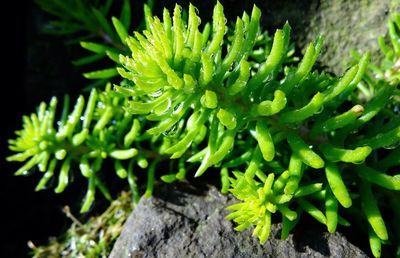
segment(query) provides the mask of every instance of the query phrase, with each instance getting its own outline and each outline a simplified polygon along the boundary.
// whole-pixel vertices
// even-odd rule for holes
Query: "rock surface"
[[[320,0],[317,7],[310,15],[305,33],[297,35],[298,42],[305,42],[299,44],[304,47],[307,42],[311,42],[320,34],[324,35],[326,47],[319,60],[332,71],[338,74],[342,74],[351,61],[350,50],[354,50],[363,53],[370,51],[372,55],[372,62],[377,63],[381,55],[377,42],[378,37],[387,33],[387,22],[391,14],[395,9],[399,10],[400,0],[361,0],[357,1],[339,0],[332,1],[326,0]]]
[[[142,198],[124,226],[123,232],[117,241],[109,257],[114,258],[169,257],[216,257],[220,258],[229,257],[339,257],[368,257],[360,249],[347,241],[339,232],[332,235],[320,229],[308,228],[308,224],[298,225],[298,229],[285,242],[279,239],[279,224],[273,224],[270,238],[266,244],[260,245],[255,237],[251,237],[251,231],[237,232],[233,230],[233,224],[223,218],[228,214],[224,208],[235,201],[231,197],[220,194],[219,190],[212,186],[200,190],[189,185],[181,184],[161,187],[154,197],[148,199]]]
[[[356,1],[342,0],[311,0],[307,1],[299,0],[285,0],[283,1],[265,1],[262,3],[255,2],[262,9],[263,15],[263,22],[264,26],[273,30],[280,27],[287,19],[292,27],[292,36],[297,46],[301,48],[303,53],[310,42],[312,42],[320,35],[324,36],[324,48],[320,55],[318,61],[330,71],[340,75],[347,69],[352,60],[350,54],[350,50],[354,50],[364,54],[367,51],[371,52],[373,63],[380,63],[381,55],[377,40],[378,36],[387,34],[387,21],[390,16],[395,10],[399,11],[400,4],[400,0],[360,0]]]

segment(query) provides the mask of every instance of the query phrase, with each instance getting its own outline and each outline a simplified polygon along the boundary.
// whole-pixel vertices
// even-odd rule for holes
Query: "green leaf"
[[[128,33],[126,28],[122,22],[116,18],[114,17],[112,17],[112,22],[122,43],[125,45],[127,44],[126,42],[127,36],[128,38]],[[130,2],[128,1],[123,1],[126,2]]]
[[[84,73],[83,76],[88,79],[100,79],[111,78],[118,75],[117,69],[115,68],[109,68],[107,69],[99,70],[91,72]]]
[[[116,38],[113,30],[111,25],[110,24],[107,20],[104,14],[96,8],[92,8],[92,13],[93,13],[102,29],[110,38],[115,40]]]
[[[99,54],[95,54],[91,55],[81,58],[78,59],[71,62],[75,65],[78,66],[86,65],[92,63],[101,59],[106,55],[102,53],[97,53]]]
[[[107,50],[108,51],[114,51],[114,53],[116,49],[114,48],[109,47],[105,45],[92,42],[88,42],[82,41],[80,43],[81,47],[82,47],[88,50],[98,54],[103,54],[103,57]]]
[[[120,17],[121,25],[125,26],[123,27],[128,29],[131,24],[131,7],[130,0],[124,0],[121,11]],[[122,39],[121,37],[122,42],[126,42]],[[117,31],[119,35],[118,28],[117,30]],[[114,25],[115,27],[115,24]]]

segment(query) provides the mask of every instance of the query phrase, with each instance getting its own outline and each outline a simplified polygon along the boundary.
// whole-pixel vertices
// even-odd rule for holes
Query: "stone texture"
[[[334,72],[341,75],[351,62],[350,50],[354,50],[363,53],[370,51],[372,55],[372,62],[379,62],[381,54],[377,42],[378,36],[387,34],[387,20],[394,9],[398,9],[399,5],[399,0],[361,0],[357,1],[341,0],[330,1],[326,0],[319,2],[318,7],[310,18],[306,33],[299,34],[298,42],[310,42],[321,34],[325,36],[325,49],[320,58],[320,62]]]
[[[396,10],[399,10],[400,4],[400,0],[360,0],[356,1],[344,0],[312,0],[308,1],[296,0],[286,0],[284,1],[267,1],[260,3],[263,13],[263,24],[272,30],[278,26],[282,26],[285,21],[288,20],[293,29],[292,37],[298,46],[304,51],[308,44],[316,39],[319,35],[323,35],[325,40],[324,48],[318,60],[322,65],[330,71],[340,75],[347,69],[352,60],[350,54],[350,50],[354,50],[363,53],[370,51],[372,55],[372,60],[377,63],[381,60],[381,56],[377,41],[378,36],[387,34],[387,21],[391,13]]]
[[[229,257],[347,257],[368,257],[362,251],[349,242],[339,233],[331,235],[319,227],[308,227],[313,224],[300,224],[293,234],[285,242],[279,239],[280,224],[273,224],[270,240],[264,245],[260,245],[255,237],[251,237],[251,231],[237,232],[233,230],[233,224],[223,218],[228,214],[224,208],[235,201],[228,196],[220,194],[219,190],[212,186],[204,189],[199,189],[183,183],[177,185],[160,187],[154,197],[148,199],[142,198],[126,223],[123,230],[112,251],[110,258],[173,257],[216,257],[220,258]]]

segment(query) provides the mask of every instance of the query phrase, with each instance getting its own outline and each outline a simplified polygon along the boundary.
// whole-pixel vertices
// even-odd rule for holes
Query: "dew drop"
[[[49,181],[40,188],[40,190],[44,190],[49,189],[54,187],[56,182],[55,183],[55,179],[52,175],[50,179],[48,179]]]
[[[195,14],[198,16],[199,15],[199,11],[197,7],[193,6],[194,8]],[[199,18],[198,18],[199,20],[201,19]]]
[[[227,70],[226,73],[230,73],[234,71],[236,67],[236,66],[233,62]]]
[[[172,100],[170,98],[164,101],[159,105],[155,108],[154,107],[154,112],[155,114],[160,116],[161,115],[165,114],[170,108],[172,104]]]
[[[158,90],[150,94],[149,95],[154,98],[156,98],[162,95],[163,91],[161,90],[162,89]]]
[[[398,141],[394,143],[386,146],[383,146],[384,149],[386,149],[390,150],[395,149],[400,146],[400,141]]]
[[[97,107],[101,109],[104,109],[106,107],[104,103],[100,101],[100,102],[97,103]]]
[[[68,122],[71,122],[72,123],[74,119],[75,118],[71,115],[69,115],[68,118]]]
[[[318,114],[322,112],[324,110],[324,106],[323,105],[313,114]]]
[[[178,130],[178,128],[177,124],[175,124],[168,130],[163,132],[162,134],[167,137],[170,137],[175,136]]]
[[[180,104],[175,105],[173,109],[173,114],[179,113],[183,107],[183,103],[178,103]]]
[[[365,160],[364,159],[362,160],[356,160],[351,163],[355,164],[363,164]]]
[[[26,170],[21,173],[22,176],[28,176],[33,174],[35,169],[31,168],[33,169]]]

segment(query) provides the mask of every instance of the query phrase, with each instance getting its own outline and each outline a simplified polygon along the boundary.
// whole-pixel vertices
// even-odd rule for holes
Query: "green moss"
[[[114,243],[121,232],[124,224],[132,210],[132,203],[131,194],[127,192],[121,192],[120,196],[111,202],[109,206],[104,212],[99,215],[91,217],[86,221],[82,222],[75,218],[71,213],[68,206],[65,206],[63,210],[66,216],[72,220],[71,226],[63,236],[51,239],[49,245],[39,246],[35,246],[33,242],[28,242],[29,246],[32,250],[32,258],[59,257],[108,257]]]

